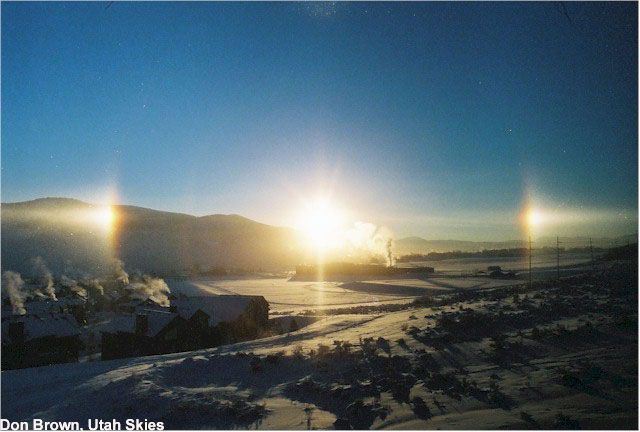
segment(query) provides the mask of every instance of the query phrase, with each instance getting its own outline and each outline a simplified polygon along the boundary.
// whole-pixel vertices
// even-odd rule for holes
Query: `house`
[[[179,297],[171,300],[171,307],[162,309],[154,308],[143,309],[136,307],[134,313],[116,317],[102,329],[102,359],[108,359],[150,355],[194,350],[257,337],[261,329],[267,328],[269,304],[262,296],[232,296]]]
[[[125,297],[119,302],[118,307],[120,312],[129,313],[134,313],[138,312],[142,310],[150,310],[167,311],[169,307],[160,305],[151,299],[147,299],[143,300],[134,298]]]
[[[203,336],[196,343],[200,346],[213,346],[256,338],[259,336],[261,330],[268,327],[269,303],[261,296],[225,295],[215,296],[180,297],[171,301],[171,309],[187,320],[195,333]]]
[[[73,316],[48,311],[46,314],[13,315],[2,313],[2,370],[15,369],[78,361],[79,353],[82,346],[80,339],[80,330]]]
[[[184,318],[196,324],[212,327],[222,322],[232,322],[239,319],[243,319],[251,321],[262,327],[267,325],[269,307],[268,303],[263,296],[223,295],[213,295],[209,296],[202,296],[188,297],[182,296],[172,300],[170,308]]]
[[[186,347],[185,342],[190,334],[187,323],[182,317],[175,313],[153,309],[141,309],[137,313],[117,317],[102,328],[101,348],[101,356],[103,360],[109,359],[142,356],[184,351]]]
[[[82,325],[86,324],[88,316],[87,303],[87,299],[82,297],[76,296],[71,297],[63,297],[58,299],[59,309],[64,313],[73,315],[76,320],[78,324]]]

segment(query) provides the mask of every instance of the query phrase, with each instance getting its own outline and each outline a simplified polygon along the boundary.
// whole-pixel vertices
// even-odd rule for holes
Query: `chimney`
[[[9,339],[14,343],[23,343],[25,339],[24,328],[25,330],[25,323],[22,321],[10,321],[8,331]]]
[[[135,327],[135,333],[137,334],[144,335],[147,333],[148,327],[148,316],[144,314],[137,314],[136,316]]]

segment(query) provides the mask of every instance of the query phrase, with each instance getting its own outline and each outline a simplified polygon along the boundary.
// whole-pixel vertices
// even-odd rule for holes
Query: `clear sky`
[[[97,201],[111,189],[123,203],[194,214],[235,213],[269,224],[289,225],[300,199],[331,191],[335,203],[348,209],[359,219],[386,226],[398,236],[417,235],[427,238],[506,239],[518,237],[516,216],[528,198],[558,222],[546,234],[618,235],[637,231],[638,142],[637,137],[637,3],[135,3],[2,3],[2,202],[56,195]]]

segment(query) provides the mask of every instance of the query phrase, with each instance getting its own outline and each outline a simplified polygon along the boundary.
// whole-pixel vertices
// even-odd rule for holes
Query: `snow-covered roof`
[[[148,328],[146,334],[147,336],[154,337],[163,329],[174,319],[179,316],[178,314],[169,312],[149,309],[145,309],[137,313],[139,314],[146,315],[148,322]]]
[[[130,314],[125,315],[116,315],[96,325],[96,330],[100,332],[108,333],[125,332],[133,332],[134,328],[134,317]]]
[[[228,321],[232,321],[239,317],[245,310],[250,302],[255,299],[265,299],[259,296],[223,295],[209,295],[211,296],[180,297],[171,301],[171,306],[175,306],[177,313],[185,319],[190,319],[200,309],[209,316],[209,325],[214,325],[221,322]]]
[[[137,312],[143,309],[150,310],[167,311],[169,310],[168,306],[164,306],[156,302],[150,298],[144,300],[131,300],[127,305],[133,307]]]
[[[143,309],[134,314],[118,315],[113,317],[109,322],[102,323],[98,327],[99,331],[106,333],[114,333],[118,332],[131,333],[135,333],[136,317],[138,314],[147,316],[148,326],[145,335],[150,337],[154,337],[174,319],[180,315],[170,312],[151,309]]]
[[[30,314],[21,316],[7,317],[2,319],[2,336],[3,340],[10,341],[9,334],[9,327],[10,323],[16,321],[24,323],[24,330],[25,340],[29,340],[49,336],[62,337],[75,336],[80,333],[79,327],[72,316],[65,314],[48,313],[42,315]]]
[[[168,306],[162,305],[155,301],[151,298],[143,299],[137,298],[133,298],[127,295],[122,297],[118,298],[117,302],[120,307],[124,309],[134,310],[147,309],[168,310]]]
[[[62,305],[75,306],[80,306],[86,304],[87,299],[79,296],[70,296],[68,297],[62,297],[58,299],[58,303]]]
[[[56,300],[53,300],[49,298],[45,298],[25,302],[24,307],[28,315],[32,315],[41,317],[45,317],[51,313],[59,314],[64,306],[71,306],[82,305],[86,304],[86,299],[76,296],[70,296],[66,297],[61,297]],[[3,305],[2,310],[2,317],[12,315],[13,313],[10,306]]]
[[[48,314],[51,312],[55,312],[59,313],[61,304],[57,301],[52,300],[48,298],[40,300],[36,301],[30,301],[26,302],[24,306],[26,310],[28,315],[34,315],[43,316]]]

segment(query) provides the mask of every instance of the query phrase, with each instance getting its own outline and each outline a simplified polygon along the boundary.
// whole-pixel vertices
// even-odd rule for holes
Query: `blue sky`
[[[515,216],[529,196],[541,208],[574,223],[558,221],[547,233],[598,235],[637,231],[637,4],[623,3],[548,3],[118,3],[2,3],[2,202],[49,196],[69,196],[93,201],[113,189],[123,203],[194,214],[237,213],[268,224],[289,225],[300,200],[331,191],[334,202],[351,210],[356,218],[387,226],[398,235],[419,235],[427,238],[514,239],[519,233]],[[575,214],[589,215],[578,223]]]

